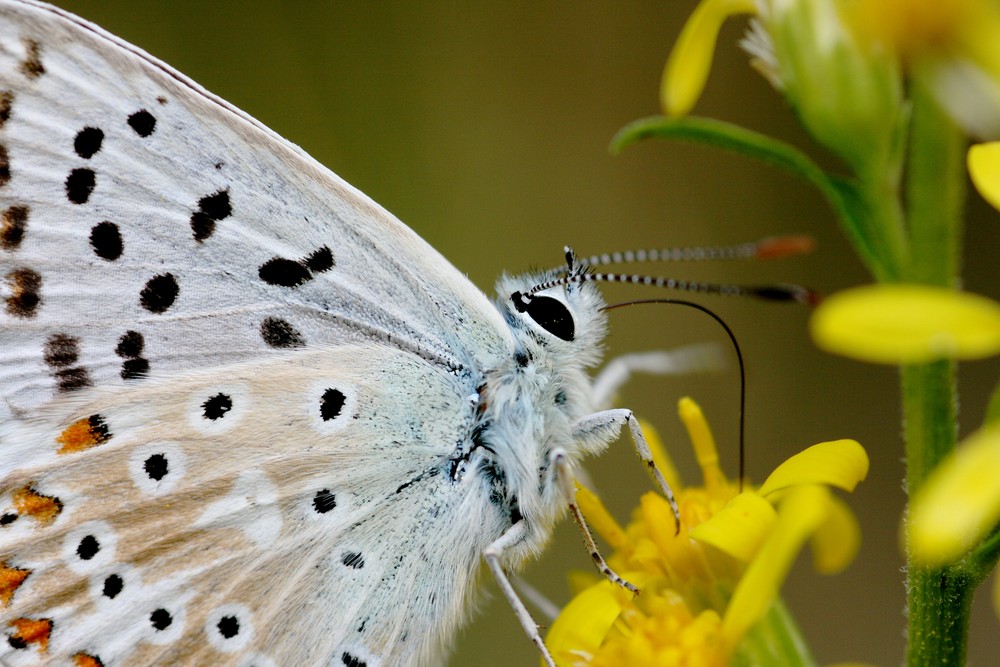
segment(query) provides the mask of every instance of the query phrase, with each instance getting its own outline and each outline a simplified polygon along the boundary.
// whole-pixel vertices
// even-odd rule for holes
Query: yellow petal
[[[773,601],[793,562],[806,540],[822,522],[828,512],[830,493],[825,487],[816,485],[802,485],[790,489],[781,502],[774,527],[739,582],[727,607],[723,619],[723,634],[729,646],[735,646],[750,627],[760,619]]]
[[[1000,304],[979,295],[928,286],[896,284],[865,286],[844,291],[829,297],[814,311],[810,324],[812,336],[816,345],[827,351],[863,361],[891,364],[923,363],[942,358],[973,359],[991,356],[1000,352]]]
[[[702,472],[704,485],[707,491],[711,494],[715,493],[719,488],[726,485],[726,479],[719,466],[719,459],[714,437],[699,405],[692,398],[684,397],[678,401],[678,409],[679,415],[686,428]]]
[[[559,665],[571,665],[578,652],[595,653],[618,617],[622,608],[619,597],[613,589],[611,582],[603,580],[573,598],[564,608],[547,632],[545,640],[546,645]]]
[[[703,90],[711,66],[716,40],[722,24],[726,18],[736,14],[757,14],[757,9],[753,0],[702,0],[685,25],[672,50],[663,73],[661,88],[661,103],[664,113],[669,116],[683,116],[690,112]]]
[[[774,523],[776,513],[772,505],[754,492],[745,492],[736,496],[721,510],[709,519],[689,531],[689,536],[702,544],[710,544],[724,552],[744,562],[749,562],[757,552],[761,544]]]
[[[640,505],[642,512],[642,520],[651,541],[660,549],[661,553],[670,553],[677,535],[675,531],[675,524],[672,509],[667,500],[657,493],[647,492],[640,499]]]
[[[860,526],[854,514],[845,502],[832,494],[830,498],[829,512],[810,539],[814,568],[822,574],[836,574],[844,570],[855,558],[860,548],[861,540]]]
[[[1000,520],[1000,427],[992,426],[979,431],[968,438],[934,470],[912,499],[909,528],[909,545],[915,560],[927,566],[941,565],[958,559],[979,542]]]
[[[853,491],[856,485],[867,476],[869,461],[867,454],[863,447],[854,440],[844,439],[816,444],[789,458],[777,467],[758,490],[759,494],[765,497],[774,492],[799,484],[825,484],[834,486],[849,492]]]
[[[615,550],[623,549],[628,543],[625,532],[615,519],[610,514],[598,496],[584,486],[577,484],[576,499],[580,510],[590,526],[599,535]]]
[[[967,154],[967,166],[972,181],[981,196],[995,208],[1000,209],[1000,141],[971,146]]]

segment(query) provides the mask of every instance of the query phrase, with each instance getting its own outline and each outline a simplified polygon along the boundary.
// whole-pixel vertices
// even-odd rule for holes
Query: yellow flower
[[[908,546],[916,562],[929,566],[939,566],[958,560],[983,540],[1000,522],[1000,445],[1000,425],[990,425],[972,435],[936,467],[915,495],[911,504],[908,538]]]
[[[764,619],[770,632],[796,633],[776,594],[803,542],[810,538],[818,569],[825,572],[839,571],[853,559],[860,543],[859,529],[851,512],[827,490],[830,485],[850,491],[867,473],[868,457],[859,444],[849,439],[815,445],[780,465],[758,490],[739,490],[739,482],[727,478],[719,467],[715,442],[699,407],[690,399],[682,399],[679,407],[702,470],[702,487],[675,487],[682,522],[677,534],[670,506],[659,494],[645,493],[628,526],[621,528],[593,493],[581,487],[578,492],[578,504],[592,526],[615,550],[608,564],[642,590],[637,598],[601,579],[584,588],[560,614],[545,639],[559,665],[704,665],[724,665],[754,642],[752,628]],[[657,464],[668,473],[674,469],[652,428],[644,426]],[[766,640],[753,645],[753,656],[775,648]],[[786,664],[790,655],[770,656],[778,664]]]
[[[852,23],[860,33],[867,35],[872,42],[898,54],[906,63],[911,75],[927,83],[939,104],[971,134],[982,137],[996,137],[1000,131],[1000,7],[992,0],[864,0],[852,4]]]
[[[830,150],[842,157],[858,174],[891,168],[898,158],[898,135],[905,118],[900,67],[894,55],[871,47],[841,18],[846,0],[761,0],[754,2],[731,0],[703,0],[686,24],[668,60],[661,85],[661,103],[666,116],[682,116],[691,110],[705,85],[719,28],[725,19],[736,14],[756,15],[743,45],[752,57],[752,64],[788,99],[811,134]]]
[[[661,105],[666,116],[682,116],[689,113],[703,90],[711,65],[717,36],[723,22],[731,16],[741,14],[757,14],[757,8],[754,0],[703,0],[685,25],[674,47],[663,73],[661,89]]]
[[[994,355],[1000,352],[1000,304],[982,296],[936,287],[907,284],[884,284],[865,286],[842,291],[826,299],[814,312],[810,324],[811,334],[816,344],[827,351],[863,361],[890,364],[915,364],[941,359],[975,359]]]
[[[1000,209],[1000,142],[973,145],[969,148],[967,156],[967,166],[972,182],[983,198],[995,208]]]

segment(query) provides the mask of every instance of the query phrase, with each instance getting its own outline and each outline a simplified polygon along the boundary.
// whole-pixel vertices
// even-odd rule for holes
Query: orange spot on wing
[[[12,495],[14,505],[19,515],[30,516],[43,524],[51,523],[62,509],[62,502],[57,498],[40,494],[29,485],[15,491]]]
[[[57,453],[62,454],[79,452],[107,442],[111,436],[108,426],[101,415],[95,414],[88,417],[75,421],[57,436],[56,440],[61,446]]]
[[[104,667],[103,662],[98,657],[88,654],[80,652],[73,655],[73,664],[77,667]]]
[[[5,607],[9,605],[16,590],[30,574],[31,570],[17,568],[8,566],[7,561],[0,561],[0,603]]]
[[[16,632],[7,639],[14,648],[23,648],[30,644],[38,644],[39,652],[46,653],[53,622],[49,619],[33,619],[21,617],[9,622],[9,626],[15,628]]]

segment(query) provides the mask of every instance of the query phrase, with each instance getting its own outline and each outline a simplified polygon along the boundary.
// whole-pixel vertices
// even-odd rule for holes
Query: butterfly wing
[[[38,2],[0,2],[0,294],[4,302],[0,308],[0,414],[24,414],[60,391],[126,383],[152,374],[258,358],[284,348],[368,340],[388,342],[455,369],[510,348],[502,320],[485,296],[425,242],[372,201],[268,129],[147,54],[76,17]]]
[[[473,420],[473,405],[458,396],[456,376],[414,355],[386,345],[344,346],[319,352],[286,353],[270,360],[152,380],[133,388],[82,392],[57,400],[61,423],[47,414],[18,424],[11,443],[34,452],[38,463],[0,484],[5,513],[0,570],[0,616],[9,638],[0,651],[3,664],[34,664],[40,656],[85,664],[263,664],[397,665],[428,657],[459,618],[482,548],[504,530],[505,519],[473,477],[451,478],[446,463]],[[400,411],[397,406],[416,402],[428,409]]]
[[[476,372],[512,346],[508,331],[487,298],[411,230],[296,148],[154,58],[77,18],[39,2],[0,1],[0,420],[0,624],[8,637],[2,660],[35,665],[42,655],[84,665],[156,663],[233,664],[404,663],[428,654],[455,621],[484,541],[499,534],[475,489],[441,472],[469,432]],[[448,572],[447,586],[417,585]]]

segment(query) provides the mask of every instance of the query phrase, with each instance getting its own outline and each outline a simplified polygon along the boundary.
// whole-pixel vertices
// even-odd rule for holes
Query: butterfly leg
[[[611,569],[597,547],[595,540],[576,501],[576,494],[573,482],[574,476],[567,457],[565,451],[561,449],[555,449],[550,456],[550,469],[556,477],[557,482],[564,495],[572,515],[583,538],[586,549],[598,570],[611,582],[635,594],[639,593],[638,587],[624,579]]]
[[[544,642],[539,632],[539,627],[532,617],[512,585],[501,563],[504,551],[524,539],[526,532],[526,524],[523,519],[516,522],[496,540],[484,549],[483,554],[488,566],[503,594],[514,611],[517,618],[525,632],[538,649],[547,667],[556,667],[555,663]]]
[[[574,426],[574,439],[585,444],[597,442],[607,443],[619,434],[623,425],[628,424],[635,449],[640,458],[656,481],[669,503],[675,518],[676,529],[679,533],[680,525],[679,510],[672,490],[655,463],[638,421],[629,409],[613,409],[592,414],[579,420]]]

